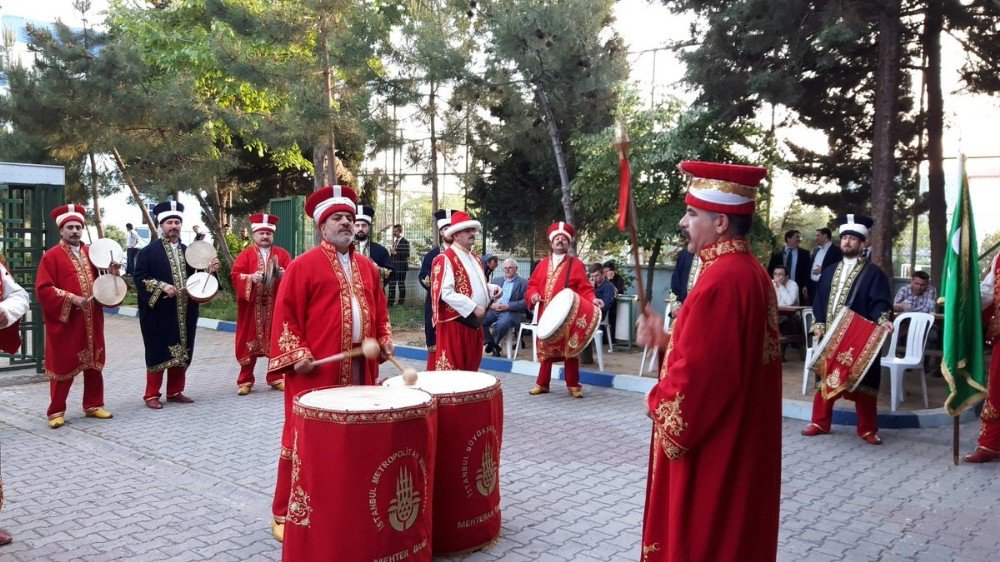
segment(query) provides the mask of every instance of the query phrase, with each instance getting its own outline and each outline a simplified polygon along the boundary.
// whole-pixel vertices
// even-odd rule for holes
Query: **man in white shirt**
[[[785,266],[776,266],[773,272],[773,283],[775,288],[777,299],[777,305],[786,307],[791,306],[797,306],[799,303],[799,288],[795,281],[788,278],[788,274]]]
[[[436,329],[437,345],[436,370],[454,370],[477,371],[482,358],[484,337],[480,328],[489,306],[501,293],[500,287],[487,283],[480,257],[471,251],[481,224],[466,213],[458,211],[452,214],[452,224],[445,230],[445,235],[452,238],[452,245],[433,260],[431,277],[432,321]]]
[[[138,255],[140,239],[132,224],[127,222],[126,227],[127,232],[126,249],[126,275],[130,277],[133,273],[137,253]]]

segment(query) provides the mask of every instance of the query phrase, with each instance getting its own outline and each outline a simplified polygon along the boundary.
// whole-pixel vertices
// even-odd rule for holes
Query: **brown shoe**
[[[271,388],[277,391],[282,391],[282,393],[285,389],[285,386],[284,381],[281,381],[277,383],[272,385],[271,384]]]
[[[975,451],[965,457],[965,462],[972,463],[985,463],[1000,460],[1000,452],[991,451],[982,447],[978,447]]]
[[[279,542],[283,542],[284,523],[278,523],[276,520],[272,519],[271,525],[273,537]]]
[[[573,388],[569,389],[569,395],[573,398],[583,398],[584,396],[582,392],[582,388]]]
[[[93,410],[85,412],[85,416],[89,418],[106,419],[113,419],[113,414],[99,407]]]
[[[167,397],[167,401],[170,402],[180,403],[187,404],[195,402],[193,400],[182,393],[175,394],[177,395]]]
[[[238,395],[243,396],[247,395],[251,392],[251,388],[253,388],[249,385],[241,385],[238,389]]]
[[[145,401],[146,406],[151,409],[155,409],[157,410],[163,408],[163,405],[157,396],[149,399]]]
[[[883,442],[877,433],[873,431],[860,436],[861,439],[872,445],[879,445],[883,444]]]
[[[4,530],[0,529],[0,547],[11,543],[13,539],[11,534]]]
[[[538,386],[537,386],[530,390],[529,389],[529,394],[535,396],[546,393],[549,393],[549,389]]]
[[[51,429],[57,429],[65,425],[65,420],[63,416],[58,416],[49,420],[49,424]]]
[[[825,430],[815,423],[811,423],[811,424],[801,431],[801,435],[808,436],[814,436],[828,434],[830,431]]]

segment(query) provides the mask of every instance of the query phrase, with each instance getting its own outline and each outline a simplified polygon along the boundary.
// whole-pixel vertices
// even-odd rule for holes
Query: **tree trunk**
[[[943,27],[942,0],[929,0],[925,18],[924,47],[927,58],[926,81],[927,87],[927,119],[926,126],[928,138],[927,148],[928,170],[928,210],[931,257],[931,277],[938,282],[942,279],[944,258],[946,251],[948,230],[946,212],[945,180],[943,168],[943,132],[944,108],[941,84],[941,50],[940,37]]]
[[[872,261],[891,277],[893,273],[892,254],[892,238],[893,222],[891,218],[894,201],[895,152],[898,84],[901,34],[900,5],[901,0],[887,0],[884,4],[879,20],[878,51],[873,134],[871,207],[873,214],[880,211],[883,215],[875,221],[870,237],[872,249]]]
[[[560,178],[560,184],[562,196],[561,201],[564,212],[564,218],[567,223],[575,225],[572,203],[572,199],[569,182],[568,173],[559,132],[544,88],[539,83],[536,87],[536,92],[544,111]]]
[[[93,201],[93,208],[95,224],[99,238],[105,237],[99,200],[99,194],[98,185],[99,175],[96,169],[96,164],[93,152],[88,152],[88,156],[90,165],[91,187],[91,193]]]
[[[196,191],[194,193],[204,211],[208,226],[213,233],[213,237],[217,242],[216,247],[221,253],[230,271],[234,263],[234,258],[230,252],[223,230],[222,225],[217,218],[216,215],[206,199],[202,196],[200,192]]]
[[[652,248],[647,268],[646,274],[645,293],[646,291],[645,300],[648,304],[652,302],[654,274],[655,273],[654,268],[658,261],[662,247],[662,238],[657,237]]]
[[[158,239],[157,225],[150,215],[141,195],[128,173],[127,168],[117,148],[113,146],[113,157],[122,175],[123,179],[130,190],[134,200],[140,208],[143,217],[150,231],[150,239],[154,240]]]
[[[327,182],[323,185],[338,185],[336,167],[336,148],[334,122],[334,103],[333,94],[332,71],[330,61],[329,47],[326,43],[328,34],[324,33],[322,39],[324,42],[324,68],[323,72],[324,80],[324,87],[329,115],[329,129],[327,138],[324,139],[326,143],[327,177]]]
[[[438,211],[439,207],[439,192],[437,158],[436,117],[436,84],[434,80],[430,80],[429,106],[430,130],[430,138],[431,182],[432,214]],[[435,245],[439,245],[439,229],[432,229],[434,238]]]

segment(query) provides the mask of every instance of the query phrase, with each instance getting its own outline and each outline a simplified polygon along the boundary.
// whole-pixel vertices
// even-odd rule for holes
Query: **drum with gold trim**
[[[437,434],[437,407],[435,398],[425,392],[377,386],[352,386],[305,391],[293,398],[293,434],[291,492],[284,532],[283,560],[406,560],[427,561],[431,560],[432,505]]]
[[[124,263],[124,251],[118,242],[109,238],[100,238],[92,243],[88,248],[88,256],[92,264],[99,270],[109,270],[113,262],[119,264]]]
[[[501,526],[499,470],[503,423],[503,396],[500,382],[496,377],[483,373],[463,371],[419,372],[414,387],[436,396],[438,407],[438,443],[434,482],[434,513],[433,552],[437,554],[457,554],[478,550],[490,545],[499,537]],[[407,386],[400,375],[383,382],[386,387],[403,388]]]
[[[122,277],[108,273],[98,276],[93,284],[92,291],[95,300],[105,307],[117,307],[121,305],[127,294],[128,290],[128,286]]]
[[[200,271],[193,274],[187,279],[185,289],[188,295],[191,300],[200,304],[210,302],[216,295],[219,288],[219,280],[213,275],[204,271]]]
[[[574,357],[583,351],[593,338],[601,321],[601,310],[594,306],[593,302],[582,299],[572,289],[566,288],[557,293],[545,307],[538,322],[539,355],[548,358],[561,358],[566,359]]]

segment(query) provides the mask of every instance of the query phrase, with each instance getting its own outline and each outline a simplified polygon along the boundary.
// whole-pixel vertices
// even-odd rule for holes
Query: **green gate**
[[[64,203],[64,185],[57,185],[0,183],[0,244],[7,267],[16,281],[30,294],[30,308],[20,324],[22,343],[21,351],[13,355],[0,353],[0,371],[21,369],[33,364],[37,372],[44,372],[44,328],[40,306],[35,295],[35,282],[37,266],[44,251],[57,243],[60,238],[58,230],[49,218],[50,210]]]
[[[270,214],[279,217],[279,224],[276,230],[274,244],[287,250],[294,258],[313,247],[313,221],[304,215],[305,196],[297,195],[292,197],[275,198],[270,200]]]

